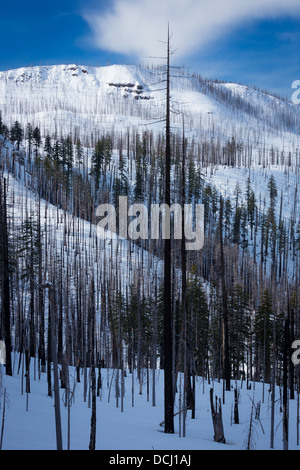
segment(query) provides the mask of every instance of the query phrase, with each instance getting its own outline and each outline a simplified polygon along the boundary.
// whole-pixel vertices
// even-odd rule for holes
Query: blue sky
[[[219,16],[208,9],[202,14],[202,10],[197,10],[202,0],[165,0],[158,0],[164,7],[161,12],[149,13],[147,7],[155,9],[156,0],[150,3],[146,0],[113,0],[109,1],[79,0],[54,0],[47,2],[16,0],[12,3],[4,2],[1,6],[0,29],[1,52],[0,57],[0,71],[23,66],[68,63],[77,63],[89,65],[104,65],[116,63],[140,63],[147,59],[148,49],[150,56],[152,49],[155,55],[159,41],[165,39],[166,32],[162,30],[161,24],[165,24],[170,11],[170,24],[174,40],[179,39],[173,59],[179,63],[204,76],[253,85],[276,92],[288,97],[292,94],[291,85],[294,80],[300,80],[300,4],[297,12],[297,0],[288,0],[289,6],[285,11],[281,4],[281,0],[274,0],[278,7],[274,14],[266,8],[258,14],[253,10],[236,12],[235,0],[230,1],[225,12],[219,9]],[[222,0],[211,0],[218,8]],[[186,6],[184,16],[180,8],[183,4]],[[134,27],[140,24],[141,31]],[[266,4],[270,5],[270,0],[264,0]],[[164,23],[159,23],[159,19],[165,19]]]

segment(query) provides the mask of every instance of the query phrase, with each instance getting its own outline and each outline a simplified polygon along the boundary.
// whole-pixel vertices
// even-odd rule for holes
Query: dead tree
[[[211,387],[210,392],[210,400],[212,417],[214,430],[214,441],[217,442],[226,444],[225,443],[224,430],[223,426],[222,411],[221,401],[220,397],[218,402],[218,396],[215,397],[215,405],[214,403],[213,390]]]
[[[234,393],[235,400],[234,411],[234,424],[239,424],[239,417],[238,400],[238,393],[237,388],[235,388]]]
[[[6,375],[12,376],[12,370],[11,353],[12,349],[11,342],[11,330],[10,323],[11,319],[10,302],[10,289],[11,291],[10,283],[9,264],[8,241],[7,209],[6,194],[6,179],[4,179],[3,188],[2,185],[2,181],[0,181],[0,218],[2,235],[1,239],[2,263],[3,267],[2,284],[2,321],[4,325],[4,333],[6,352]]]
[[[90,339],[89,337],[90,347],[90,355],[91,377],[92,399],[92,405],[91,426],[90,437],[89,450],[95,450],[96,446],[96,383],[95,360],[95,294],[94,279],[92,279],[91,285],[90,302],[88,315],[89,319],[88,324],[89,322]]]
[[[165,238],[164,257],[164,376],[165,380],[164,387],[164,401],[165,423],[165,433],[174,433],[174,422],[173,418],[174,410],[173,381],[173,372],[172,367],[173,359],[172,348],[173,344],[172,331],[172,307],[171,284],[171,239],[170,236]],[[167,108],[166,115],[166,137],[165,160],[165,192],[164,197],[166,206],[170,208],[170,184],[171,162],[170,133],[170,43],[169,26],[168,29],[167,54],[167,93],[166,104]]]
[[[288,430],[289,423],[288,414],[288,358],[289,336],[289,318],[285,319],[284,332],[284,343],[283,366],[283,450],[288,450],[288,441],[289,443]]]
[[[226,391],[230,391],[230,377],[231,379],[229,356],[229,350],[228,327],[228,315],[227,294],[225,264],[224,251],[222,231],[223,231],[223,206],[224,204],[222,196],[220,196],[219,234],[220,240],[220,272],[222,284],[222,307],[223,313],[222,324],[223,359],[223,378],[225,381],[226,387]]]

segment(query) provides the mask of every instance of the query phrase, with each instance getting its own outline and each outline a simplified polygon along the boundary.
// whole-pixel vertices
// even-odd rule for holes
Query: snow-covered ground
[[[264,385],[264,401],[263,401],[263,383],[251,383],[251,390],[246,390],[246,383],[237,382],[239,394],[239,425],[233,422],[234,389],[237,383],[232,381],[232,391],[226,392],[225,401],[222,407],[224,431],[226,444],[214,443],[209,391],[213,386],[215,395],[222,398],[222,382],[213,381],[209,384],[200,377],[196,378],[196,408],[195,419],[191,419],[191,411],[187,412],[186,427],[186,437],[179,436],[179,414],[174,418],[175,434],[164,434],[164,428],[159,424],[164,420],[163,399],[163,371],[156,370],[156,406],[152,406],[152,370],[149,371],[149,401],[147,401],[147,381],[145,372],[141,396],[140,386],[134,371],[134,395],[132,399],[132,376],[128,370],[125,379],[125,388],[124,407],[122,412],[120,397],[117,405],[115,390],[116,371],[102,369],[102,389],[97,401],[96,450],[244,450],[248,436],[251,413],[252,401],[256,405],[261,402],[260,420],[255,419],[255,409],[253,413],[253,445],[256,450],[270,449],[271,403],[269,385]],[[34,381],[34,361],[31,362],[31,393],[27,395],[25,391],[25,378],[23,396],[21,392],[22,374],[17,375],[18,355],[14,356],[14,377],[2,376],[3,387],[7,388],[3,444],[3,450],[56,450],[56,442],[54,408],[54,398],[47,397],[47,374],[43,373],[38,378],[38,370]],[[83,375],[80,383],[75,382],[76,372],[70,367],[70,385],[72,390],[75,385],[75,391],[70,410],[70,449],[87,450],[89,446],[91,411],[89,396],[84,403],[83,396]],[[282,450],[282,414],[280,410],[280,392],[276,387],[275,428],[274,450]],[[296,414],[297,400],[290,400],[289,409],[289,450],[299,450],[296,440]],[[63,443],[63,448],[67,449],[68,423],[68,411],[65,405],[65,391],[60,388],[60,395]],[[175,407],[177,413],[179,396],[177,392]]]
[[[42,132],[57,135],[71,133],[84,138],[112,131],[122,133],[132,129],[161,131],[165,124],[160,120],[164,117],[166,77],[160,69],[146,69],[135,66],[115,65],[104,67],[92,67],[71,64],[67,65],[28,67],[0,72],[0,108],[5,122],[10,126],[16,119],[25,126],[27,122],[40,126]],[[198,142],[204,139],[225,140],[235,134],[241,142],[252,144],[254,149],[267,149],[272,146],[289,151],[299,147],[299,138],[296,125],[299,119],[299,110],[297,106],[248,87],[231,83],[219,84],[209,81],[203,82],[197,77],[174,71],[171,78],[171,92],[172,106],[171,123],[173,132],[182,133],[182,112],[185,112],[185,123],[187,136]],[[291,124],[289,130],[282,128],[283,119]]]

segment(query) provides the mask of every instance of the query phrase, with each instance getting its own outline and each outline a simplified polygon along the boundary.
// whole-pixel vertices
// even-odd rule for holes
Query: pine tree
[[[83,148],[79,137],[76,141],[76,160],[79,167],[83,164]]]
[[[38,152],[42,142],[40,130],[38,126],[37,125],[33,131],[32,136],[35,148],[35,156],[37,159],[38,155]]]
[[[209,312],[207,298],[200,279],[193,269],[189,277],[187,295],[189,310],[189,322],[193,319],[191,327],[191,331],[193,335],[193,343],[195,346],[195,350],[194,354],[197,362],[197,370],[200,375],[204,376],[206,371],[206,367],[208,359],[209,335]]]
[[[248,299],[240,283],[236,283],[230,296],[229,309],[229,332],[230,354],[233,370],[233,374],[236,378],[240,379],[240,373],[246,363],[246,351],[250,333],[250,308]]]
[[[260,372],[263,373],[264,381],[266,382],[270,382],[271,363],[271,350],[273,342],[273,311],[272,298],[271,293],[269,289],[265,289],[262,294],[259,307],[256,315],[255,324],[255,329],[257,345],[259,357],[257,357],[257,361]]]
[[[32,145],[33,139],[33,131],[32,127],[30,123],[28,123],[26,127],[26,131],[25,135],[26,139],[28,142],[28,156],[30,162],[31,160]]]
[[[21,277],[29,281],[30,302],[29,325],[29,349],[30,357],[35,357],[36,339],[35,310],[35,286],[37,282],[37,278],[39,262],[39,249],[40,239],[38,235],[38,225],[35,219],[30,215],[23,223],[21,228],[20,247],[18,254],[20,261],[23,260],[23,269],[21,271]]]
[[[49,159],[51,159],[53,150],[52,148],[51,139],[48,133],[45,139],[44,150],[44,151]]]
[[[92,156],[92,161],[91,174],[94,179],[96,192],[99,188],[99,183],[102,170],[105,158],[104,153],[104,140],[102,139],[96,142]]]
[[[19,122],[17,121],[15,121],[15,122],[11,129],[10,134],[10,138],[12,142],[17,144],[17,149],[19,152],[20,148],[20,145],[22,141],[24,136],[24,132]]]

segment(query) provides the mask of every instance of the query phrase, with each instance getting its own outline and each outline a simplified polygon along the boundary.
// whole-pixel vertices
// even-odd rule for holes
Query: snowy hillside
[[[120,217],[119,196],[126,196],[128,204],[141,203],[149,211],[152,204],[162,204],[166,195],[165,69],[128,66],[91,67],[74,65],[32,67],[0,72],[0,264],[0,338],[11,338],[11,365],[0,366],[0,407],[1,445],[3,449],[55,449],[60,426],[54,419],[54,410],[62,415],[63,448],[86,449],[96,432],[96,449],[218,449],[270,448],[270,436],[273,432],[274,448],[281,449],[287,420],[290,431],[289,448],[299,448],[299,375],[289,358],[292,340],[300,337],[299,273],[300,233],[299,202],[300,164],[300,108],[269,93],[240,84],[215,82],[177,69],[172,70],[171,91],[171,201],[204,205],[204,249],[187,252],[178,238],[171,241],[169,302],[171,325],[164,336],[164,247],[161,237],[121,238],[118,233],[105,232],[97,226],[97,206],[103,202],[114,206],[117,221]],[[169,337],[172,351],[172,386],[174,390],[175,434],[163,433],[165,345]],[[223,401],[224,444],[215,442],[210,397],[210,387]],[[239,405],[240,421],[234,424],[234,404]],[[60,388],[55,381],[59,371]],[[234,403],[236,387],[238,403]]]
[[[164,124],[157,122],[164,116],[165,76],[162,69],[145,69],[134,66],[87,67],[74,65],[46,66],[23,68],[0,73],[0,108],[4,116],[8,117],[8,125],[18,120],[24,125],[29,122],[42,128],[44,133],[49,133],[53,136],[73,132],[85,139],[91,132],[95,135],[108,131],[123,132],[137,126],[141,129],[162,130]],[[300,120],[300,112],[296,106],[262,92],[241,85],[216,83],[175,70],[171,76],[172,120],[172,129],[181,133],[182,115],[179,111],[185,113],[185,123],[189,138],[194,138],[197,142],[210,138],[223,140],[235,134],[243,142],[252,144],[254,152],[273,146],[292,152],[299,147],[298,132]]]

